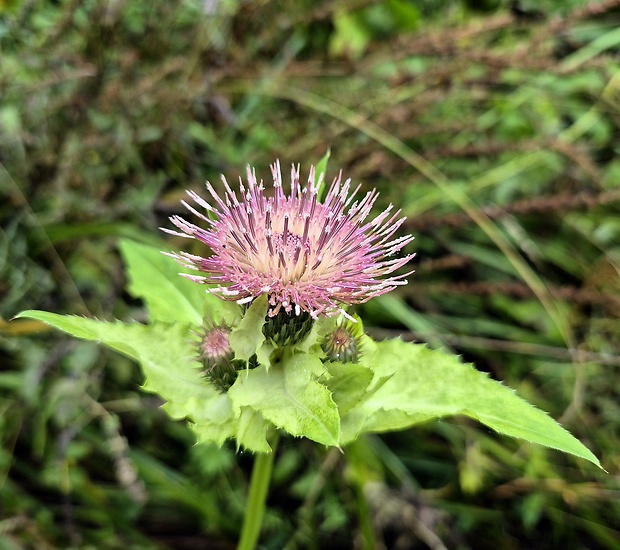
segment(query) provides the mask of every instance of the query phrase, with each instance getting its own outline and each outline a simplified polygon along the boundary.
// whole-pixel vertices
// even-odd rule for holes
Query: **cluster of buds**
[[[222,393],[226,392],[235,381],[239,370],[258,367],[258,363],[255,355],[247,362],[235,358],[229,339],[231,328],[225,325],[204,326],[199,345],[199,359],[202,364],[205,377]],[[346,320],[323,338],[321,345],[326,361],[346,363],[357,363],[360,357],[361,337],[363,332],[359,324]],[[282,311],[273,318],[269,318],[263,329],[265,336],[281,347],[299,343],[306,337],[312,328],[313,320],[309,315],[291,316]]]

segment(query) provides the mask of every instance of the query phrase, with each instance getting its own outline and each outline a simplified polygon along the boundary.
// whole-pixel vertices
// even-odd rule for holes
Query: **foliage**
[[[314,329],[298,344],[277,347],[263,336],[268,304],[266,294],[258,298],[242,314],[240,306],[208,296],[210,303],[196,293],[196,288],[170,270],[171,260],[152,248],[125,241],[123,248],[133,292],[153,305],[152,325],[113,323],[38,311],[26,311],[16,316],[40,320],[73,336],[101,343],[139,362],[146,377],[144,388],[163,397],[165,410],[175,418],[187,418],[201,441],[222,445],[226,439],[235,438],[237,446],[256,452],[271,452],[266,433],[276,427],[294,436],[302,436],[327,446],[338,446],[353,442],[363,433],[392,431],[448,415],[465,414],[500,432],[569,452],[598,464],[598,460],[582,445],[548,417],[475,369],[459,363],[455,357],[396,339],[377,343],[362,335],[363,356],[359,365],[333,361],[323,364],[320,342],[334,324],[333,318],[323,317],[316,321]],[[259,365],[242,370],[226,393],[220,392],[201,375],[201,365],[198,360],[200,340],[193,336],[202,324],[212,327],[223,320],[232,328],[230,339],[236,358],[246,361],[257,356]]]
[[[405,210],[418,254],[415,277],[397,296],[373,301],[357,311],[376,340],[397,335],[458,353],[558,419],[599,456],[609,475],[545,449],[502,439],[466,419],[445,419],[395,434],[363,437],[341,455],[295,441],[281,441],[264,538],[265,547],[350,547],[353,539],[379,543],[472,548],[507,547],[617,548],[618,404],[619,293],[618,220],[618,2],[594,2],[416,2],[417,10],[397,11],[408,2],[278,1],[263,3],[65,0],[0,3],[0,314],[5,321],[22,309],[37,308],[95,317],[146,320],[142,303],[127,295],[116,244],[120,236],[165,248],[154,230],[176,209],[182,189],[243,171],[246,163],[266,168],[270,160],[315,162],[331,149],[327,178],[335,166]],[[0,326],[0,509],[0,532],[9,547],[181,548],[183,544],[223,546],[237,537],[250,460],[233,449],[194,445],[193,433],[158,410],[161,401],[137,393],[141,378],[128,358],[96,352],[93,346],[35,334],[45,326],[20,319]]]

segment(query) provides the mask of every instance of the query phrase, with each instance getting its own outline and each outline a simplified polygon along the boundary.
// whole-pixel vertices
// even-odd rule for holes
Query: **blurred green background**
[[[407,286],[357,309],[375,338],[399,336],[455,351],[558,419],[600,458],[609,475],[582,460],[492,434],[473,421],[455,418],[388,435],[365,437],[342,454],[303,440],[281,440],[261,548],[620,549],[620,159],[620,2],[463,0],[311,0],[253,1],[223,0],[2,0],[0,12],[0,549],[234,549],[240,526],[252,458],[234,449],[196,446],[187,427],[162,413],[157,398],[140,392],[141,375],[136,364],[94,345],[72,340],[31,321],[7,322],[23,308],[110,318],[144,320],[142,305],[128,297],[117,245],[120,236],[163,246],[168,216],[183,210],[179,203],[187,188],[201,192],[205,179],[217,183],[222,172],[234,182],[249,162],[267,180],[269,162],[300,163],[304,172],[331,148],[328,179],[339,172],[381,193],[378,208],[393,202],[409,217],[404,230],[415,234],[416,272]]]

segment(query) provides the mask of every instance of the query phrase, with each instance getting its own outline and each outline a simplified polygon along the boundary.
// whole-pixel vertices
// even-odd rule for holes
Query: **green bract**
[[[223,301],[205,292],[204,288],[179,276],[177,265],[154,248],[124,240],[120,246],[128,268],[130,293],[146,302],[150,313],[150,325],[107,322],[37,311],[26,311],[17,316],[37,319],[76,337],[99,342],[138,361],[145,375],[144,390],[158,394],[166,401],[164,408],[173,418],[187,418],[199,441],[212,441],[222,445],[227,439],[236,439],[237,445],[256,452],[269,452],[268,433],[276,428],[330,446],[344,446],[365,432],[382,432],[407,428],[424,421],[460,414],[471,417],[500,433],[551,447],[586,459],[599,466],[599,461],[590,451],[546,414],[515,395],[513,391],[451,355],[397,339],[376,343],[366,336],[361,337],[361,357],[358,363],[325,362],[320,340],[338,323],[334,318],[320,318],[302,343],[279,348],[262,334],[268,303],[263,295],[245,311],[233,302]],[[224,323],[232,328],[230,343],[236,358],[258,366],[241,370],[227,393],[221,393],[204,377],[198,355],[197,331],[205,323]]]

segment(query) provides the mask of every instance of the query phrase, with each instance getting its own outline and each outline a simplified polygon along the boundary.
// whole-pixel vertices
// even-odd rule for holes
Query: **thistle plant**
[[[164,228],[165,233],[196,240],[203,245],[201,256],[182,251],[172,252],[125,240],[119,246],[127,266],[130,294],[144,301],[149,311],[149,324],[109,322],[37,311],[26,311],[17,316],[37,319],[77,337],[96,341],[139,361],[145,376],[144,390],[156,393],[165,401],[164,408],[173,418],[186,419],[199,441],[222,445],[228,440],[256,455],[239,549],[253,549],[258,541],[277,439],[282,433],[342,449],[365,433],[405,429],[425,421],[458,414],[467,415],[498,432],[567,452],[600,466],[596,456],[547,415],[518,397],[514,392],[450,354],[397,339],[375,342],[364,333],[362,321],[349,307],[396,289],[413,273],[405,268],[414,255],[402,253],[414,237],[397,235],[404,219],[391,206],[374,218],[369,215],[378,195],[374,190],[358,198],[359,188],[338,176],[328,188],[323,181],[325,158],[320,169],[311,168],[306,184],[302,184],[300,167],[292,167],[289,193],[285,192],[279,162],[271,166],[273,183],[268,189],[249,166],[246,181],[240,180],[238,194],[223,177],[225,193],[222,198],[208,182],[209,201],[189,190],[190,203],[183,203],[196,220],[175,216],[170,219],[176,229]],[[179,277],[177,262],[185,268]]]

